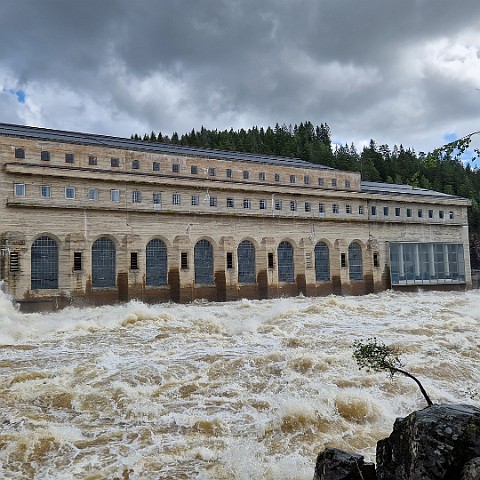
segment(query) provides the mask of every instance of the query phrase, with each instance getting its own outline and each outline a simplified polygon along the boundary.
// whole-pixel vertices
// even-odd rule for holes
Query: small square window
[[[92,201],[97,201],[98,199],[98,189],[96,188],[89,188],[88,193],[88,199]]]
[[[290,211],[296,211],[297,209],[297,202],[295,201],[290,201]]]
[[[345,208],[346,209],[346,213],[349,214],[351,214],[353,210],[352,211],[352,206],[353,205],[347,204]]]
[[[65,188],[65,198],[68,199],[75,199],[75,188],[71,186],[69,186]]]
[[[407,209],[406,213],[408,218],[411,218],[413,214],[412,210],[411,208],[407,208]]]
[[[359,215],[363,215],[364,213],[364,206],[360,205],[358,208],[358,211]]]
[[[243,179],[249,179],[249,172],[248,170],[244,170],[243,173]]]
[[[259,201],[259,209],[261,210],[265,210],[266,208],[266,200],[262,199],[260,200]]]
[[[311,212],[311,208],[312,208],[311,202],[305,202],[305,212]]]
[[[339,205],[337,204],[333,204],[332,207],[332,213],[337,214],[339,213]]]
[[[308,176],[304,176],[304,184],[308,184],[307,185],[310,183],[310,177]]]
[[[324,214],[325,212],[325,205],[323,203],[319,203],[319,212],[320,214]]]
[[[401,209],[400,207],[396,207],[395,210],[395,216],[397,217],[401,216]]]
[[[264,181],[266,180],[266,176],[265,172],[260,172],[259,175],[259,179],[260,181]]]
[[[110,192],[110,197],[112,202],[119,202],[120,200],[120,191],[117,189],[112,189]]]
[[[17,183],[15,184],[14,185],[14,196],[19,197],[25,197],[25,184],[21,183]]]
[[[23,148],[15,148],[15,158],[18,159],[24,159],[25,157],[25,149]]]
[[[280,200],[275,200],[275,210],[279,211],[282,210],[282,201]]]
[[[51,196],[51,187],[47,185],[44,185],[40,186],[40,194],[41,198],[50,198]]]
[[[274,176],[275,182],[280,182],[280,174],[276,173],[275,174]]]
[[[197,194],[195,194],[191,196],[191,205],[194,206],[198,206],[200,202],[199,201],[199,195]]]
[[[389,214],[389,207],[384,206],[383,209],[383,214],[384,216],[388,216]]]
[[[449,219],[454,219],[454,213],[453,211],[449,211]]]
[[[227,208],[233,208],[234,206],[234,198],[230,198],[232,197],[228,198],[227,197],[226,204]]]
[[[153,195],[152,199],[154,207],[160,207],[161,203],[161,193],[157,192],[154,192]]]
[[[445,211],[441,210],[437,213],[439,213],[439,219],[444,219],[444,212]]]
[[[217,207],[217,197],[213,196],[210,196],[210,200],[209,201],[210,207]]]
[[[50,159],[50,152],[48,151],[41,151],[41,160],[44,161],[49,161]]]
[[[66,153],[65,156],[65,162],[71,164],[75,163],[74,162],[74,154],[72,153]]]
[[[198,167],[195,165],[191,165],[191,174],[198,174]]]
[[[428,212],[428,216],[431,220],[434,216],[434,212],[433,209],[429,209]]]
[[[351,183],[350,180],[345,180],[345,188],[349,188],[351,187]]]
[[[331,181],[331,185],[334,187],[338,186],[337,185],[337,179],[333,178]]]
[[[160,171],[160,163],[155,161],[152,164],[152,170],[155,171]]]
[[[118,158],[111,158],[111,167],[120,167],[120,159]]]
[[[141,203],[141,192],[139,191],[133,191],[132,194],[132,203]]]
[[[417,214],[418,218],[422,218],[423,216],[423,209],[419,208],[417,211]]]
[[[178,163],[174,163],[173,165],[172,163],[172,172],[175,173],[179,173],[180,171],[180,165]]]
[[[250,209],[251,207],[251,203],[250,199],[244,199],[243,202],[243,208],[246,209]]]
[[[233,173],[232,169],[228,168],[226,171],[226,174],[227,178],[231,178],[233,177]]]
[[[290,183],[295,183],[296,181],[296,176],[294,175],[290,175]]]
[[[324,178],[318,178],[318,184],[319,186],[323,186],[324,184]]]
[[[132,163],[132,169],[140,169],[140,161],[138,160],[133,160]]]
[[[373,216],[377,215],[377,207],[375,206],[371,206],[371,215]]]
[[[97,165],[97,157],[95,156],[90,155],[88,159],[88,163],[90,166],[94,166]]]
[[[211,176],[216,176],[216,168],[212,167],[209,167],[208,170],[208,175]]]
[[[176,193],[175,192],[172,196],[172,204],[175,205],[180,205],[181,201],[181,199],[180,194]]]

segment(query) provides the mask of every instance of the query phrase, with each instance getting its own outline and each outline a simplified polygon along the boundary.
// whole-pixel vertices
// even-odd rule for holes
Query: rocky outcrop
[[[387,438],[378,442],[376,456],[376,480],[480,480],[480,409],[469,405],[432,405],[395,422],[392,434]],[[365,476],[359,466],[364,465],[363,457],[338,451],[333,455],[330,448],[318,455],[314,480],[367,480],[375,477]],[[372,473],[367,470],[367,476]]]

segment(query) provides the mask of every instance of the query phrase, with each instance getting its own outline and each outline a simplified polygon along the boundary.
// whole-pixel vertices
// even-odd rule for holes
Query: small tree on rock
[[[403,374],[416,382],[429,407],[434,404],[429,397],[420,381],[413,375],[402,369],[403,365],[399,357],[399,350],[393,346],[388,346],[383,343],[377,342],[377,338],[373,337],[364,341],[355,341],[352,346],[353,348],[353,357],[361,369],[365,368],[368,370],[372,370],[377,372],[382,371],[387,371],[392,379],[395,373]]]

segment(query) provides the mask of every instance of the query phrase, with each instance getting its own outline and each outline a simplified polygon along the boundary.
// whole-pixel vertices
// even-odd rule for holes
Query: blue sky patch
[[[20,89],[5,89],[4,87],[3,92],[4,92],[12,94],[16,96],[17,98],[18,103],[24,104],[26,99],[26,92]]]

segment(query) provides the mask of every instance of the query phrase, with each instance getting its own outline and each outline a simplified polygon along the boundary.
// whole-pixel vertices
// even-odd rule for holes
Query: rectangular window
[[[120,159],[118,158],[111,158],[111,167],[120,167]]]
[[[41,160],[44,161],[49,161],[50,159],[50,152],[48,151],[41,151]]]
[[[93,201],[97,201],[98,199],[98,189],[96,188],[89,188],[88,191],[88,199]]]
[[[348,204],[347,204],[345,208],[347,214],[351,214],[352,212],[352,205]]]
[[[25,197],[25,184],[21,183],[15,183],[14,186],[14,196],[19,197]]]
[[[19,260],[19,253],[17,252],[10,252],[9,256],[10,262],[9,271],[13,273],[15,272],[19,272],[20,271]]]
[[[377,207],[375,206],[371,206],[371,215],[374,216],[377,214]]]
[[[379,254],[376,252],[374,252],[373,255],[373,264],[375,268],[378,268],[379,266]]]
[[[444,219],[444,212],[445,211],[441,210],[437,213],[439,213],[439,219]]]
[[[389,207],[384,206],[383,209],[383,214],[384,216],[388,216],[389,214]]]
[[[191,165],[191,174],[198,174],[198,167],[195,165]]]
[[[88,158],[88,163],[90,166],[94,166],[97,165],[97,157],[95,156],[90,155]]]
[[[346,255],[345,253],[341,253],[341,266],[342,268],[346,268],[347,264],[346,266]]]
[[[82,271],[82,252],[74,252],[73,265],[73,270],[76,271]]]
[[[333,204],[332,207],[332,213],[337,214],[339,213],[339,205],[337,204]]]
[[[71,164],[75,163],[74,162],[74,154],[72,153],[66,153],[65,156],[65,162]]]
[[[110,192],[110,197],[112,202],[119,202],[120,200],[120,191],[117,189],[112,189]]]
[[[417,214],[418,218],[422,218],[423,216],[423,209],[419,208],[417,211]]]
[[[180,165],[178,163],[174,163],[173,165],[172,163],[172,172],[175,173],[179,173],[180,171]]]
[[[269,252],[268,255],[268,267],[269,269],[273,269],[274,267],[274,254],[271,252]]]
[[[296,176],[294,175],[290,175],[290,183],[295,183],[296,181]]]
[[[319,186],[323,186],[324,184],[324,178],[318,178],[318,184]]]
[[[51,187],[47,185],[44,185],[40,186],[40,194],[41,198],[50,198],[51,196]]]
[[[395,210],[395,216],[397,217],[401,216],[401,209],[400,207],[396,207]]]
[[[195,194],[191,196],[191,205],[194,206],[198,206],[200,202],[199,201],[199,195],[197,194]]]
[[[208,170],[208,175],[211,176],[216,176],[216,168],[212,167],[209,167]]]
[[[319,212],[320,214],[324,214],[325,212],[325,205],[323,203],[319,203]]]
[[[364,213],[364,207],[365,206],[361,205],[358,207],[358,211],[359,215],[363,215]]]
[[[290,211],[296,211],[297,209],[297,202],[295,201],[290,201]]]
[[[305,207],[305,212],[311,212],[312,205],[311,202],[305,202],[304,209]]]
[[[261,210],[265,210],[266,208],[266,200],[262,199],[260,200],[259,201],[259,209]]]
[[[244,199],[243,202],[243,208],[246,209],[250,209],[251,207],[251,203],[250,199]]]
[[[428,218],[433,219],[434,215],[434,213],[433,209],[429,209],[428,212]]]
[[[210,196],[210,202],[209,200],[210,206],[211,207],[217,207],[217,197],[215,196]]]
[[[413,214],[412,210],[411,208],[407,208],[406,212],[406,216],[409,218],[411,218]]]
[[[131,252],[130,257],[130,270],[138,270],[138,253],[136,252]]]
[[[231,178],[233,177],[233,173],[232,169],[228,168],[226,171],[226,174],[227,178]]]
[[[280,182],[280,174],[276,173],[275,174],[274,176],[275,182]]]
[[[333,178],[331,181],[331,185],[334,187],[338,186],[337,185],[337,179]]]
[[[153,161],[155,162],[152,163],[152,170],[155,171],[160,171],[160,162]]]
[[[132,203],[141,203],[141,192],[139,191],[132,191]]]
[[[265,181],[266,177],[266,176],[265,172],[260,172],[259,175],[259,180],[261,181]]]
[[[23,148],[15,148],[15,158],[18,159],[24,159],[25,157],[25,149]]]
[[[275,203],[275,210],[279,211],[282,210],[282,201],[280,200],[275,200],[274,205]]]
[[[308,185],[310,182],[310,177],[308,176],[304,176],[304,184]]]
[[[132,169],[139,169],[140,167],[140,161],[138,160],[133,160],[132,163]]]
[[[233,208],[234,206],[234,198],[228,197],[230,198],[227,198],[226,202],[227,208]]]
[[[172,204],[175,205],[180,205],[181,201],[180,194],[176,193],[175,192],[172,196]]]
[[[453,211],[449,211],[449,219],[452,219],[450,220],[454,219],[454,213]]]
[[[188,270],[188,252],[181,252],[181,269],[184,270]]]
[[[153,195],[153,203],[154,209],[160,209],[161,203],[161,193],[159,192],[154,192]]]
[[[227,269],[233,269],[233,253],[231,252],[227,252],[226,257]]]
[[[345,180],[345,184],[344,182],[345,188],[349,188],[351,187],[351,183],[350,180]]]
[[[243,179],[249,179],[249,172],[248,170],[244,170],[243,173]]]

